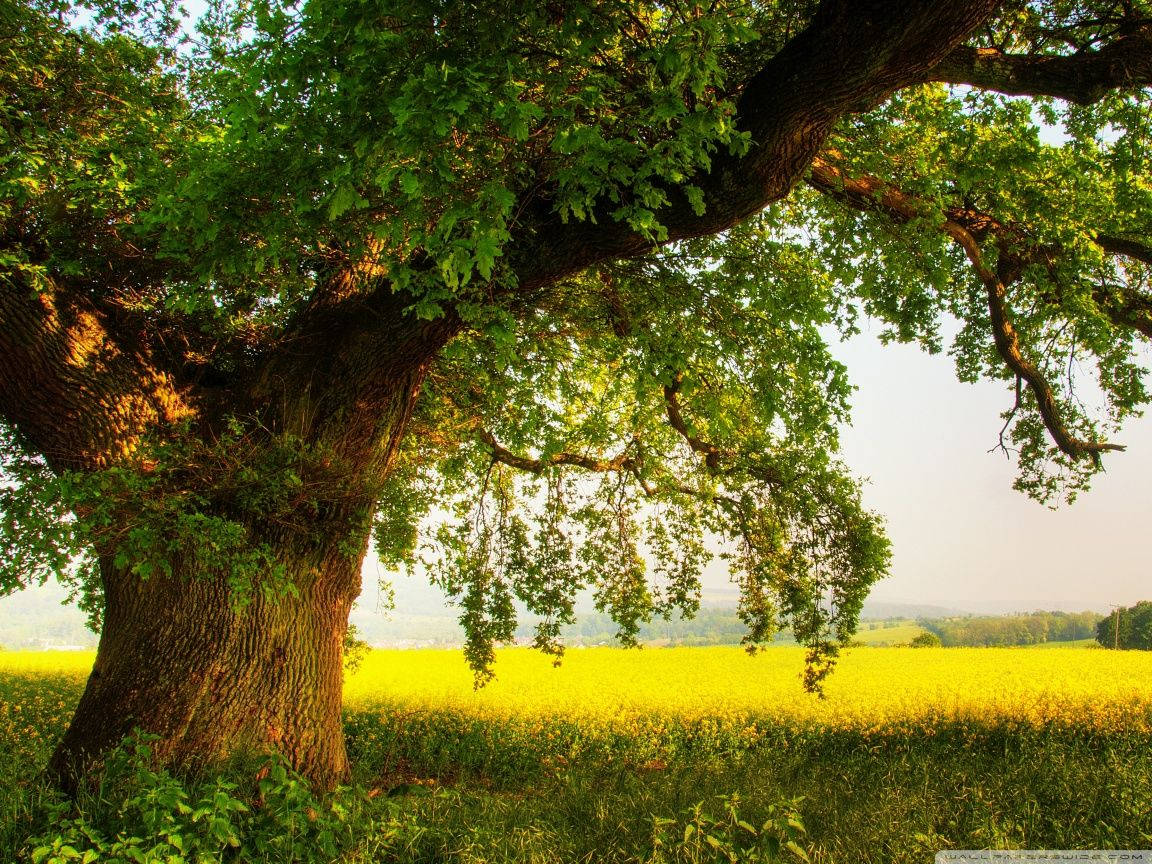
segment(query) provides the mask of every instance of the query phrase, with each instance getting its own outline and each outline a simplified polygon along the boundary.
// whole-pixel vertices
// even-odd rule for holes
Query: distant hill
[[[866,600],[861,613],[861,620],[889,620],[894,619],[945,618],[958,617],[973,614],[967,611],[943,606],[897,602],[889,602]]]
[[[63,605],[69,593],[54,581],[43,586],[20,592],[10,597],[0,598],[0,645],[9,649],[51,647],[96,647],[97,636],[86,627],[86,615],[73,605]]]

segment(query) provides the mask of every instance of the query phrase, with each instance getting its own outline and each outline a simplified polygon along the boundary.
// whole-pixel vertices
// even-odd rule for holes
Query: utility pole
[[[1114,638],[1114,650],[1118,650],[1119,646],[1119,638],[1120,626],[1122,618],[1122,614],[1124,607],[1119,605],[1113,605],[1112,607],[1114,622],[1113,620]]]

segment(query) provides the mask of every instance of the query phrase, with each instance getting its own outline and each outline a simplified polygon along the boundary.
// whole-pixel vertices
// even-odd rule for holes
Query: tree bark
[[[240,450],[219,459],[210,436],[199,443],[210,456],[201,464],[177,468],[178,486],[157,491],[177,501],[190,494],[202,515],[222,517],[244,528],[247,547],[269,553],[278,573],[246,588],[243,605],[229,578],[227,559],[180,544],[166,560],[169,570],[143,578],[115,554],[128,531],[155,518],[151,492],[134,493],[117,517],[98,560],[105,602],[101,634],[95,665],[72,721],[51,762],[50,770],[68,789],[134,729],[158,737],[153,749],[161,763],[186,766],[219,764],[244,753],[278,752],[319,789],[328,789],[349,777],[341,721],[343,645],[351,606],[360,590],[360,570],[367,548],[376,501],[406,428],[431,359],[455,331],[456,324],[440,321],[383,345],[368,344],[373,374],[348,375],[339,387],[330,379],[321,382],[329,416],[315,410],[315,393],[303,382],[294,388],[285,374],[267,412],[296,419],[275,432],[260,420],[241,440]],[[286,494],[279,473],[244,484],[266,464],[278,471],[284,453],[300,453],[291,466],[300,482]],[[245,468],[241,478],[223,471],[233,461]],[[269,506],[261,502],[264,491],[276,499]],[[274,455],[262,462],[264,447]]]
[[[349,774],[341,723],[342,653],[349,609],[360,590],[360,571],[380,483],[386,478],[432,359],[461,326],[452,316],[424,323],[403,312],[403,299],[381,291],[382,300],[348,299],[329,310],[312,330],[295,334],[284,352],[210,399],[193,388],[177,389],[146,354],[122,349],[100,315],[84,305],[67,306],[61,296],[0,291],[0,296],[0,415],[57,470],[85,473],[112,467],[138,476],[143,485],[116,504],[114,523],[95,537],[104,599],[102,631],[95,665],[71,724],[51,761],[50,772],[71,788],[134,728],[156,736],[155,753],[164,765],[208,765],[251,751],[278,751],[319,788],[331,788]],[[155,525],[158,498],[198,500],[195,511],[242,525],[251,550],[264,549],[283,570],[275,582],[292,590],[278,600],[255,588],[242,608],[220,561],[181,546],[165,557],[169,570],[142,579],[124,559],[122,539],[140,525]],[[271,513],[262,511],[260,482],[279,495],[275,476],[252,481],[237,476],[237,465],[259,476],[265,449],[275,458],[298,451],[299,498]],[[152,443],[187,442],[193,462],[174,466],[150,458]],[[221,431],[230,423],[246,423],[236,451],[219,451]]]
[[[54,754],[49,770],[70,789],[133,729],[158,736],[153,750],[162,763],[187,766],[221,763],[239,754],[279,752],[319,788],[331,788],[349,775],[341,721],[343,643],[350,607],[358,592],[366,537],[359,549],[351,551],[330,543],[319,549],[304,549],[289,541],[279,543],[278,556],[300,596],[271,599],[256,592],[245,608],[235,608],[235,596],[222,576],[198,574],[195,567],[181,567],[171,575],[142,579],[116,569],[109,560],[101,560],[105,589],[105,616],[95,664],[70,726]]]

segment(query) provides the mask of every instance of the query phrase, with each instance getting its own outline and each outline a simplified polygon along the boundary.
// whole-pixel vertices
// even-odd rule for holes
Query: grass
[[[783,843],[791,806],[808,830],[797,840],[817,864],[927,863],[940,848],[1150,848],[1152,835],[1152,653],[1097,651],[1058,654],[1014,649],[854,649],[847,652],[822,701],[801,692],[802,649],[775,648],[754,659],[728,647],[703,649],[572,650],[559,670],[525,649],[500,652],[495,683],[477,693],[458,651],[374,651],[347,685],[346,728],[359,794],[345,806],[340,860],[419,862],[606,861],[610,862],[721,861],[741,843]],[[0,654],[0,790],[0,861],[16,860],[30,833],[65,830],[50,819],[50,796],[34,777],[67,720],[92,655]],[[247,835],[236,860],[295,860],[260,844],[277,833],[263,827]],[[113,833],[124,818],[93,801],[91,818]],[[684,837],[690,823],[713,840],[693,852]],[[732,827],[731,811],[763,832],[755,839]]]
[[[1089,638],[1088,639],[1064,641],[1060,642],[1045,642],[1027,647],[1038,650],[1082,649],[1098,650],[1103,648],[1095,638]]]
[[[853,636],[853,640],[865,645],[876,646],[906,646],[917,636],[925,631],[923,627],[913,623],[901,622],[882,622],[882,626],[872,629],[866,629],[867,623]]]

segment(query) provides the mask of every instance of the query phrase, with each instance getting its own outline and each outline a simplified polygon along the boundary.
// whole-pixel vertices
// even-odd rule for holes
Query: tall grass
[[[87,797],[78,809],[57,797],[37,777],[83,686],[84,658],[0,654],[0,862],[24,861],[53,837],[82,844],[84,825],[99,835],[107,861],[120,826],[174,824],[204,850],[215,841],[168,800],[200,801],[225,783],[228,797],[251,811],[236,817],[238,847],[225,843],[215,861],[480,862],[644,862],[757,860],[801,861],[789,842],[820,864],[921,864],[942,848],[1152,848],[1151,656],[1129,652],[1027,652],[1014,649],[861,649],[849,653],[823,701],[800,691],[798,653],[788,649],[755,659],[727,649],[572,652],[560,671],[527,652],[508,651],[499,658],[497,684],[476,694],[460,657],[450,652],[374,652],[349,682],[346,727],[355,787],[320,803],[287,771],[270,787],[268,769],[238,766],[230,776],[174,777],[145,762],[129,769],[117,792]],[[278,841],[287,824],[302,841],[294,845]]]

